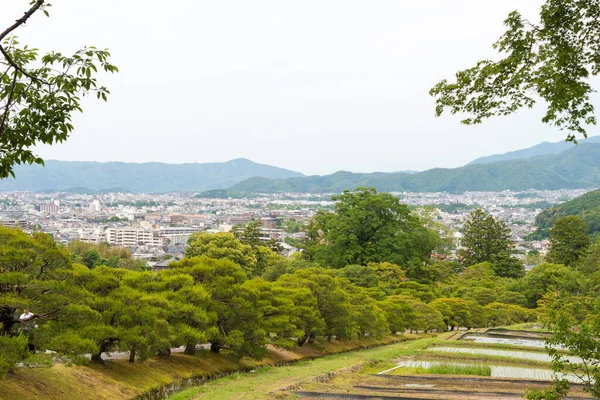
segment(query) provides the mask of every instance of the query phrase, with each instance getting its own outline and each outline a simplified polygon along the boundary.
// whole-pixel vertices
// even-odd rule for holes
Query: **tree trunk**
[[[304,345],[309,338],[311,336],[308,334],[306,334],[298,340],[298,346],[301,347]]]
[[[12,307],[2,307],[0,310],[0,320],[2,323],[2,334],[7,336],[11,334],[13,326],[15,325],[15,315],[16,309]]]
[[[91,361],[101,363],[99,364],[107,365],[106,361],[101,357],[102,352],[99,352],[95,354],[92,354],[91,359]]]
[[[96,354],[92,354],[91,359],[92,361],[100,363],[104,365],[107,365],[106,361],[101,357],[102,353],[106,352],[109,347],[113,342],[112,340],[109,340],[104,342],[99,346],[99,350]]]
[[[158,349],[157,354],[159,356],[170,356],[171,354],[171,349],[169,348],[160,348],[162,349]]]
[[[184,354],[189,355],[195,355],[196,353],[196,344],[194,343],[188,343],[185,348],[184,353]],[[211,346],[211,352],[212,350],[212,344]]]
[[[131,363],[134,363],[135,359],[135,348],[133,348],[130,350],[129,359],[128,361]]]
[[[219,353],[220,351],[221,346],[220,343],[216,342],[212,342],[210,347],[210,351],[214,353]]]

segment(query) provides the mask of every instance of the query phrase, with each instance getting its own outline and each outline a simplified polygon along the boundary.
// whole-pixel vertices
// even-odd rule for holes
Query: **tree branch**
[[[14,324],[15,323],[23,323],[31,321],[35,319],[48,319],[60,311],[60,309],[56,309],[54,310],[46,313],[40,314],[35,314],[31,317],[25,319],[21,319],[17,318],[13,319]]]
[[[0,34],[0,51],[10,65],[24,75],[30,78],[30,79],[39,80],[39,79],[31,75],[24,70],[15,62],[2,45],[2,42],[6,36],[12,32],[20,26],[26,23],[29,18],[45,4],[45,0],[37,0],[33,6],[27,11],[26,11],[22,17],[16,20],[14,24],[10,26]]]
[[[39,9],[45,4],[45,0],[37,0],[33,6],[29,10],[24,13],[23,17],[16,20],[14,24],[10,26],[4,31],[0,35],[0,42],[10,33],[16,29],[20,26],[26,23],[27,20]]]
[[[36,80],[41,82],[45,84],[49,84],[48,83],[30,74],[18,65],[11,57],[1,44],[0,45],[0,52],[5,58],[11,67],[12,67],[23,74],[25,76],[33,80]]]

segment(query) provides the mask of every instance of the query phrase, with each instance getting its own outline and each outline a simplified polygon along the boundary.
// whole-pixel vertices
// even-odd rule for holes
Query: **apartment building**
[[[156,230],[147,230],[142,228],[128,227],[122,228],[110,228],[106,229],[106,242],[112,245],[127,247],[134,247],[140,245],[144,245],[152,247],[162,247],[165,243],[165,239],[160,235],[160,231]]]

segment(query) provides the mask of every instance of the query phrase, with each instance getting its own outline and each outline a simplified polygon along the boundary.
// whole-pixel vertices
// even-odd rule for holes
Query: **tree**
[[[600,343],[597,339],[600,335],[600,301],[596,298],[588,298],[574,297],[567,294],[555,293],[545,297],[543,301],[543,322],[553,333],[546,346],[547,350],[553,359],[552,364],[553,370],[559,374],[572,374],[578,377],[585,391],[591,394],[596,398],[600,398]],[[565,378],[559,378],[552,389],[544,391],[532,391],[528,394],[527,399],[564,399],[568,393],[569,383]]]
[[[193,233],[188,240],[188,245],[185,251],[185,256],[189,258],[203,255],[215,259],[228,259],[236,263],[249,273],[253,271],[256,265],[257,261],[251,246],[240,242],[232,233],[221,232],[213,234],[205,232]]]
[[[0,335],[16,335],[14,327],[24,323],[16,317],[21,309],[30,309],[34,314],[33,320],[39,321],[56,318],[62,309],[69,301],[64,295],[67,288],[62,287],[56,279],[57,274],[62,270],[70,268],[69,256],[64,250],[58,247],[49,235],[42,233],[34,233],[31,237],[20,230],[0,227],[0,321],[2,325],[0,329]]]
[[[316,268],[297,270],[294,274],[286,274],[280,277],[277,283],[284,287],[297,288],[309,288],[317,301],[317,308],[325,323],[325,329],[324,334],[329,339],[335,337],[342,340],[351,338],[358,333],[358,326],[352,317],[351,298],[343,286],[340,278],[335,277],[332,271]],[[308,331],[300,343],[316,336],[316,332]]]
[[[56,52],[48,53],[40,58],[37,49],[26,46],[21,47],[16,37],[12,36],[17,29],[22,26],[35,14],[41,11],[47,15],[50,4],[43,0],[35,0],[30,3],[31,7],[11,25],[0,33],[0,179],[15,175],[13,169],[15,164],[30,163],[43,164],[43,159],[35,155],[31,148],[39,144],[52,144],[66,140],[74,128],[71,123],[73,114],[77,111],[81,112],[81,98],[94,93],[97,98],[106,101],[109,93],[107,87],[99,86],[95,76],[99,68],[107,72],[113,73],[119,70],[109,62],[110,54],[107,50],[100,50],[94,47],[85,47],[68,57]]]
[[[400,203],[399,199],[388,193],[378,193],[374,188],[359,188],[351,192],[346,190],[340,195],[331,198],[337,202],[333,213],[320,211],[315,218],[314,226],[307,226],[309,237],[318,240],[314,247],[306,246],[310,254],[317,263],[335,268],[339,268],[349,265],[365,265],[371,262],[387,262],[402,265],[411,261],[422,262],[428,259],[431,252],[438,244],[437,235],[423,226],[419,219],[411,214],[407,207]],[[312,235],[317,231],[319,236]]]
[[[440,116],[445,111],[468,114],[461,122],[468,125],[477,124],[490,117],[512,114],[524,107],[532,108],[538,97],[548,104],[542,121],[568,131],[567,141],[576,141],[576,133],[587,137],[585,125],[595,125],[597,121],[590,95],[595,91],[589,82],[590,77],[600,74],[600,50],[598,46],[600,10],[600,0],[546,0],[540,10],[540,22],[535,24],[526,19],[517,11],[511,12],[505,21],[507,30],[493,47],[505,56],[498,61],[485,60],[478,62],[475,67],[458,72],[454,83],[443,80],[431,89],[430,94],[436,98],[436,115]]]
[[[588,234],[588,225],[576,216],[569,216],[558,219],[552,228],[550,234],[550,246],[547,258],[550,263],[561,264],[572,267],[576,265],[580,258],[585,254],[591,243]]]
[[[186,258],[180,261],[170,264],[170,268],[191,275],[195,283],[203,286],[209,294],[209,299],[206,312],[215,316],[215,323],[207,328],[206,335],[212,352],[218,352],[222,349],[226,349],[241,357],[246,356],[261,358],[266,355],[267,334],[261,316],[262,310],[259,306],[249,287],[243,285],[247,280],[247,275],[241,266],[228,259],[212,259],[205,256]]]
[[[498,276],[509,277],[519,277],[524,275],[524,267],[521,261],[511,258],[511,249],[513,244],[510,238],[510,230],[503,221],[495,219],[479,208],[471,213],[469,219],[464,225],[463,229],[462,248],[458,251],[458,255],[463,265],[467,267],[476,264],[486,262],[491,263],[493,269]]]
[[[556,291],[574,294],[580,294],[583,289],[582,281],[586,278],[583,275],[569,267],[558,264],[543,263],[531,269],[522,281],[523,288],[521,292],[526,296],[531,307],[535,307],[537,303],[544,295],[550,291]]]

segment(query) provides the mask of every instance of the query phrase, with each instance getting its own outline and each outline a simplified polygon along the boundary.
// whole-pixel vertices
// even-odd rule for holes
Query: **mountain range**
[[[361,186],[375,187],[378,191],[447,192],[482,191],[523,190],[531,189],[552,190],[567,188],[585,188],[600,187],[600,143],[586,143],[578,145],[560,153],[491,163],[478,163],[452,169],[437,168],[413,174],[401,173],[365,173],[337,172],[331,175],[322,176],[295,177],[284,179],[272,179],[261,177],[254,177],[227,188],[231,191],[267,193],[292,192],[333,193]]]
[[[568,150],[573,149],[576,145],[571,142],[562,141],[558,142],[543,142],[531,147],[501,154],[492,155],[478,158],[466,165],[481,164],[486,164],[504,161],[535,157],[545,155],[558,154]],[[579,145],[583,145],[591,143],[600,143],[600,136],[595,136],[585,139],[578,140]]]
[[[372,186],[381,191],[420,191],[424,192],[445,191],[450,192],[543,189],[552,190],[566,188],[591,188],[600,187],[600,135],[581,141],[579,145],[564,142],[552,143],[545,142],[523,150],[479,158],[462,167],[450,169],[436,168],[421,172],[410,171],[389,173],[380,172],[368,173],[356,173],[341,171],[326,176],[306,176],[298,172],[253,162],[242,158],[220,163],[192,163],[182,164],[106,162],[74,162],[47,160],[45,166],[35,165],[20,165],[15,168],[16,179],[0,179],[0,191],[68,191],[82,193],[94,193],[111,191],[157,193],[185,191],[219,193],[269,193],[292,192],[334,193],[360,186]]]
[[[37,165],[20,165],[15,168],[16,179],[9,178],[0,181],[0,191],[26,190],[31,191],[52,191],[91,192],[106,191],[110,188],[116,188],[120,191],[155,193],[186,191],[203,191],[228,187],[251,177],[286,178],[303,176],[301,173],[253,162],[246,159],[241,158],[226,162],[212,163],[169,164],[154,162],[149,163],[99,162],[74,162],[47,160],[45,166]]]

